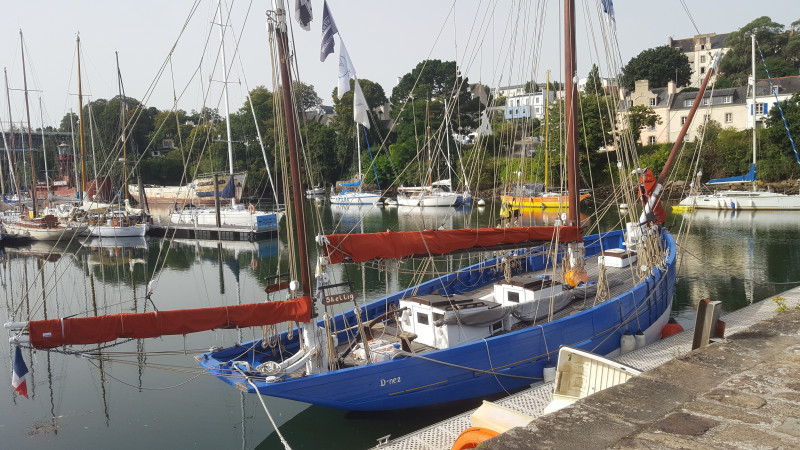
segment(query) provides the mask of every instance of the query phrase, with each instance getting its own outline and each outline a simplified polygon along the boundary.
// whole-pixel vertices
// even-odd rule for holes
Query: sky
[[[57,125],[66,113],[78,110],[76,38],[80,34],[83,102],[101,98],[110,99],[118,94],[115,52],[118,52],[125,93],[161,110],[171,109],[177,96],[180,110],[199,110],[204,105],[224,111],[221,93],[222,75],[218,65],[219,27],[212,26],[217,10],[217,1],[139,0],[135,2],[34,0],[15,2],[0,15],[1,61],[8,72],[12,118],[16,125],[26,117],[19,30],[23,31],[32,126]],[[358,75],[381,84],[389,97],[398,79],[426,59],[456,60],[469,81],[492,86],[523,83],[532,77],[543,82],[549,68],[552,79],[561,80],[560,17],[561,0],[423,0],[329,0],[329,7]],[[765,0],[757,2],[738,0],[674,1],[618,0],[614,2],[616,37],[619,49],[616,59],[626,62],[643,50],[700,33],[728,33],[765,14],[785,26],[800,18],[800,4],[795,0]],[[272,77],[265,15],[272,2],[263,0],[228,2],[222,8],[231,11],[225,46],[230,73],[228,79],[231,111],[241,108],[246,90],[262,84],[272,89]],[[319,61],[323,0],[311,0],[314,19],[308,32],[294,24],[292,28],[301,81],[313,85],[325,104],[332,104],[331,94],[337,82],[339,39],[334,53],[324,62]],[[578,28],[578,69],[584,77],[596,61],[603,76],[613,76],[614,67],[605,62],[603,40],[599,37],[598,0],[576,0]],[[3,92],[0,119],[7,130],[8,106]],[[295,0],[285,0],[293,19]],[[234,35],[240,43],[234,60]]]

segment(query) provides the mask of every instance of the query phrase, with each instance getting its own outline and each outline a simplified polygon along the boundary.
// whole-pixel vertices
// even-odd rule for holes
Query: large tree
[[[728,36],[724,45],[729,48],[720,62],[720,76],[717,82],[717,87],[733,87],[746,85],[752,69],[751,52],[751,36],[755,34],[757,43],[756,56],[756,78],[766,78],[766,72],[761,59],[762,55],[772,77],[796,75],[800,66],[800,36],[793,32],[784,31],[784,26],[773,21],[767,15],[754,20]]]
[[[662,119],[652,108],[642,105],[636,105],[628,109],[628,121],[634,142],[639,142],[642,129],[647,126],[654,126],[662,123]]]
[[[633,89],[636,81],[645,79],[649,81],[650,88],[666,87],[670,80],[674,80],[679,87],[689,83],[691,74],[688,58],[679,49],[667,46],[661,46],[656,48],[646,49],[630,60],[622,69],[622,85],[628,89]]]

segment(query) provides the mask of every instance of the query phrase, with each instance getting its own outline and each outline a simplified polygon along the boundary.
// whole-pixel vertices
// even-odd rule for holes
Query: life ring
[[[452,450],[461,450],[472,449],[484,441],[498,435],[499,433],[490,429],[479,427],[471,427],[462,432],[457,439],[452,447]]]
[[[249,204],[248,209],[248,210],[251,215],[255,214],[255,208],[253,204]]]

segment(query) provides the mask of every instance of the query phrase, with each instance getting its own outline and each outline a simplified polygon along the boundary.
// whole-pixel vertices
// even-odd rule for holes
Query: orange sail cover
[[[400,232],[391,231],[365,234],[340,234],[326,235],[327,241],[323,246],[323,250],[331,263],[340,263],[344,261],[360,262],[375,259],[393,259],[419,255],[443,255],[457,251],[505,245],[550,242],[573,242],[583,240],[578,226],[563,226],[557,227],[539,226],[534,227],[483,228],[479,229],[435,230]]]
[[[289,321],[306,322],[310,320],[312,305],[310,297],[302,297],[292,300],[207,308],[141,313],[124,313],[104,316],[42,320],[29,322],[28,327],[31,344],[36,348],[44,349],[67,345],[81,345],[107,342],[122,338],[149,338],[167,335],[179,335],[221,328],[247,327],[268,325]]]

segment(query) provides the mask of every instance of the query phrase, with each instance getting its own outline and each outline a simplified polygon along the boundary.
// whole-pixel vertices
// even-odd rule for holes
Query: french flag
[[[19,347],[16,348],[13,367],[12,386],[19,394],[28,398],[26,381],[25,377],[28,372],[27,366],[24,361]]]

